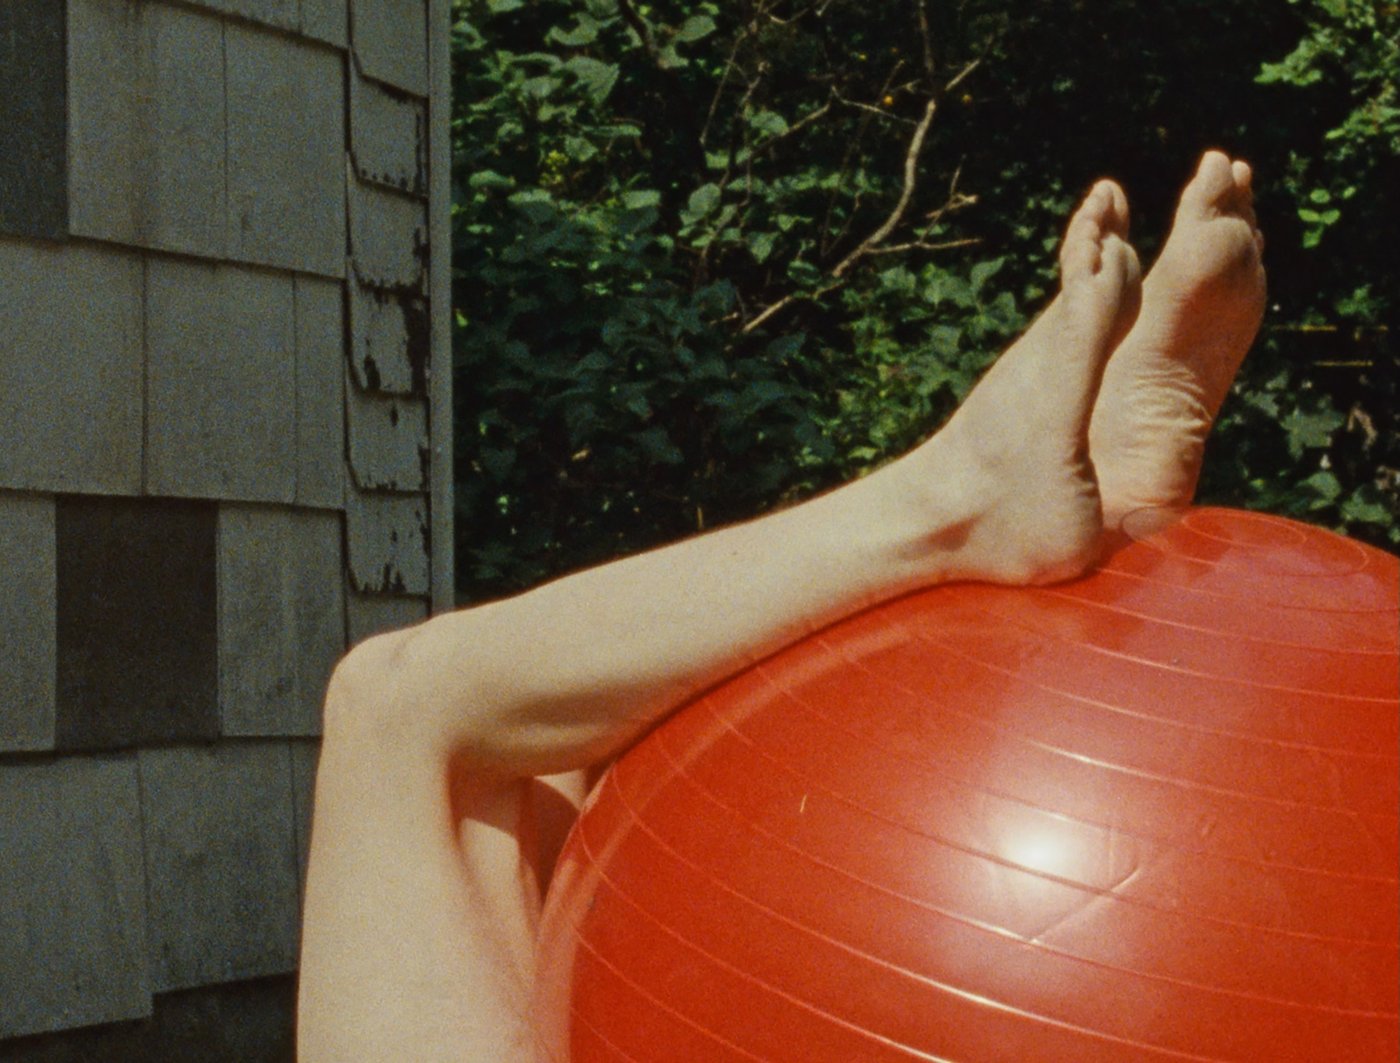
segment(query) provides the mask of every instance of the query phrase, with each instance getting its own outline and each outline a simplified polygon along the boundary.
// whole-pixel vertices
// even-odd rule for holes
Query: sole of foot
[[[1179,508],[1191,503],[1202,462],[1205,440],[1240,365],[1258,331],[1265,305],[1264,242],[1253,213],[1250,167],[1218,151],[1208,151],[1183,191],[1167,243],[1142,285],[1142,307],[1135,324],[1106,366],[1090,430],[1090,449],[1099,480],[1106,526],[1115,530],[1129,512],[1148,507]]]
[[[1141,285],[1137,255],[1127,241],[1127,201],[1121,189],[1110,180],[1097,183],[1071,219],[1060,251],[1061,291],[1028,331],[999,358],[940,433],[905,460],[918,470],[925,454],[935,455],[940,477],[927,490],[950,498],[965,517],[942,544],[956,560],[945,576],[1013,583],[1046,583],[1075,576],[1096,558],[1101,528],[1100,502],[1088,448],[1088,424],[1108,356],[1129,331],[1138,312]]]

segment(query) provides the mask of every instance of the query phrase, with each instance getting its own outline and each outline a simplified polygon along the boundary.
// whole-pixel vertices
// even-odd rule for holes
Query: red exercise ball
[[[847,1063],[1227,1060],[1248,1063],[1394,1063],[1400,1050],[1397,1017],[1397,802],[1397,591],[1398,559],[1310,526],[1268,516],[1198,507],[1165,527],[1129,529],[1135,539],[1083,580],[1039,589],[954,584],[897,600],[824,630],[714,689],[666,722],[613,766],[592,796],[566,847],[543,917],[535,1009],[540,1061],[664,1063]]]

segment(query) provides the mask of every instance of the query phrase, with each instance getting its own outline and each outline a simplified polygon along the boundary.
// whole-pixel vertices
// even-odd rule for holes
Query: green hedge
[[[1054,252],[1067,211],[1097,175],[1117,176],[1134,197],[1136,242],[1149,260],[1200,149],[1216,145],[1253,160],[1272,288],[1265,328],[1221,420],[1202,485],[1203,499],[1299,515],[1393,549],[1398,545],[1395,346],[1386,325],[1398,302],[1393,246],[1400,133],[1396,5],[1329,0],[1263,4],[1241,0],[1051,0],[1033,5],[986,0],[748,2],[643,4],[624,0],[461,0],[455,6],[454,202],[458,580],[465,600],[510,592],[560,572],[744,516],[854,476],[935,430],[995,354],[1025,326],[1054,286]]]

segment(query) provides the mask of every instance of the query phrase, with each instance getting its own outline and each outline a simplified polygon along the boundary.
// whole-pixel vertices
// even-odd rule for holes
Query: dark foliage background
[[[507,593],[560,572],[745,516],[851,477],[930,433],[1054,288],[1054,251],[1066,213],[1097,175],[1118,177],[1134,200],[1136,242],[1148,262],[1165,232],[1176,195],[1203,147],[1220,146],[1253,162],[1272,290],[1265,327],[1221,419],[1203,479],[1202,500],[1293,514],[1396,550],[1400,452],[1396,429],[1396,188],[1400,188],[1400,10],[1374,0],[1046,0],[1033,6],[1004,0],[732,0],[723,4],[610,0],[460,0],[455,6],[455,264],[458,572],[465,601]]]

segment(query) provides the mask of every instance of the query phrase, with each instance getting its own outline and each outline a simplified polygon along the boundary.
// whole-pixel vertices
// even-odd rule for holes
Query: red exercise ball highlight
[[[542,922],[534,1013],[540,1061],[668,1063],[848,1063],[1209,1060],[1392,1063],[1399,1052],[1398,723],[1397,558],[1318,529],[1270,516],[1198,507],[1165,527],[1128,527],[1135,539],[1084,579],[1048,588],[948,585],[883,605],[819,633],[715,688],[666,722],[615,764],[594,792],[564,850]]]

